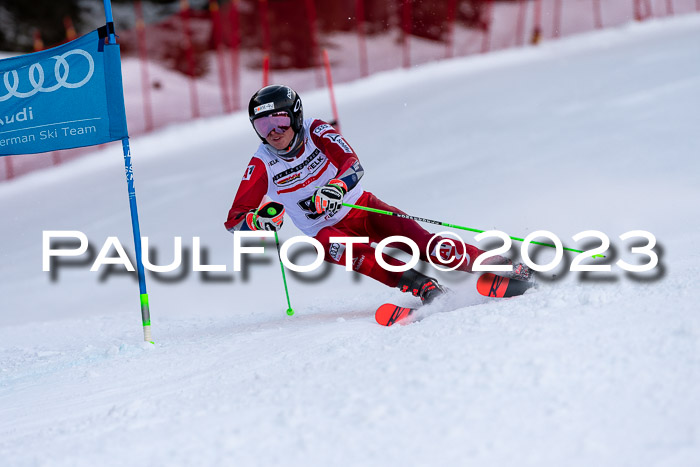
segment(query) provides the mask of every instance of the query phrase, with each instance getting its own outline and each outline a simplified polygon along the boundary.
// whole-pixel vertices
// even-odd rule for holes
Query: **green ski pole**
[[[416,221],[425,222],[452,228],[464,230],[477,233],[482,233],[486,231],[477,229],[461,226],[439,221],[389,211],[357,205],[346,203],[342,203],[344,206],[376,213],[403,218]],[[534,241],[530,242],[533,244],[555,248],[555,245]],[[580,253],[583,253],[583,251],[571,248],[563,247],[564,250]],[[508,237],[512,239],[521,242],[525,239],[516,237],[510,236]],[[592,257],[605,257],[602,255],[596,255]]]
[[[294,315],[294,311],[291,306],[288,289],[284,267],[281,258],[280,246],[278,234],[275,229],[274,233],[279,262],[282,274],[286,297],[288,307],[286,311],[287,315],[291,316]],[[267,215],[273,216],[277,214],[277,210],[273,207],[267,207]],[[252,221],[255,223],[257,219],[257,211]]]
[[[277,231],[274,232],[278,256],[282,274],[288,308],[286,311],[287,315],[291,316],[294,315],[294,311],[291,306],[286,278],[284,267],[281,259],[280,246],[278,235]]]

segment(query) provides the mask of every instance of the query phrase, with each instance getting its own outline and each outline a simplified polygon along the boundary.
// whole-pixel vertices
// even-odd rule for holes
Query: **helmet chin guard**
[[[280,158],[284,160],[289,161],[297,157],[301,151],[303,147],[303,140],[301,132],[296,132],[293,139],[289,147],[290,148],[279,150],[275,148],[270,145],[263,139],[265,146],[271,153]]]
[[[303,139],[301,136],[301,131],[303,127],[303,109],[301,100],[297,93],[289,87],[284,85],[270,85],[259,90],[251,97],[248,109],[250,123],[257,119],[274,113],[285,112],[290,116],[290,125],[295,135],[290,148],[283,150],[278,150],[269,145],[264,136],[260,135],[256,130],[258,136],[272,153],[284,159],[292,159],[298,155],[299,150],[303,144]]]

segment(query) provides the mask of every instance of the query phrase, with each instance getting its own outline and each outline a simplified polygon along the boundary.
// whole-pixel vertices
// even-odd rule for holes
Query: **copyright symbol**
[[[437,269],[441,271],[452,271],[458,268],[467,260],[467,264],[469,264],[469,257],[466,251],[466,246],[463,240],[457,235],[452,232],[447,231],[443,231],[432,236],[426,247],[426,255],[430,264]],[[442,265],[451,263],[456,259],[460,260],[455,266],[449,267],[440,266],[434,263],[430,251],[430,246],[436,238],[439,238],[434,250],[435,256]],[[451,236],[462,244],[462,255],[457,255],[457,243],[451,238],[442,238]],[[441,252],[443,249],[449,254],[449,258],[444,258]]]

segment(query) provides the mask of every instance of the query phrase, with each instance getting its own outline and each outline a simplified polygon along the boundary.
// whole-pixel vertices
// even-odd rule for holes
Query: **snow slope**
[[[698,277],[700,138],[697,131],[700,88],[700,16],[694,15],[570,38],[541,46],[428,65],[411,71],[396,70],[337,88],[343,132],[364,161],[366,189],[412,214],[483,229],[496,228],[520,237],[539,229],[553,230],[566,245],[576,247],[570,236],[592,228],[607,233],[621,258],[636,262],[620,234],[641,228],[657,235],[661,265],[651,274],[629,276],[615,266],[611,274],[580,276],[559,267],[556,280],[542,278],[538,291],[510,301],[492,301],[469,295],[473,278],[440,275],[472,305],[401,327],[385,328],[375,325],[372,311],[383,301],[412,304],[416,300],[335,267],[313,283],[290,280],[295,317],[288,317],[275,251],[267,243],[267,263],[252,264],[248,278],[232,271],[232,241],[222,224],[241,175],[257,142],[245,115],[197,121],[132,141],[142,232],[159,251],[158,264],[171,261],[174,236],[191,248],[193,235],[200,237],[210,263],[227,265],[228,271],[206,282],[188,266],[170,275],[148,275],[155,345],[142,344],[136,282],[128,275],[90,273],[89,262],[58,270],[56,281],[40,269],[42,230],[85,231],[96,253],[108,236],[117,236],[130,251],[131,235],[120,148],[0,185],[0,261],[0,464],[5,465],[399,465],[529,465],[687,466],[700,464],[700,331]],[[302,94],[307,114],[328,117],[326,92]],[[284,225],[283,240],[299,234],[292,225]],[[552,258],[549,250],[536,256],[542,264]]]

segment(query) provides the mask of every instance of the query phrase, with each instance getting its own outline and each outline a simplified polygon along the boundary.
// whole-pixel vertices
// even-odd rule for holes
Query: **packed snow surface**
[[[700,317],[699,309],[700,175],[700,16],[693,15],[575,37],[544,45],[388,72],[336,88],[342,131],[363,162],[365,188],[411,214],[481,229],[498,229],[520,238],[535,230],[550,230],[568,247],[596,246],[595,241],[573,242],[572,235],[590,229],[605,232],[613,246],[604,262],[613,265],[611,273],[567,273],[574,255],[566,255],[560,267],[540,277],[538,290],[511,300],[486,299],[473,293],[473,275],[439,275],[466,303],[451,312],[431,313],[414,324],[385,328],[374,323],[373,312],[380,303],[416,304],[415,299],[335,267],[310,274],[312,282],[288,276],[294,316],[289,318],[274,245],[244,273],[233,272],[232,237],[222,226],[240,178],[258,142],[244,113],[181,125],[131,141],[142,231],[164,265],[173,260],[174,237],[182,237],[186,262],[175,273],[147,274],[155,344],[142,343],[137,284],[119,268],[90,273],[90,258],[80,257],[50,273],[42,271],[42,230],[76,230],[86,233],[94,256],[111,235],[134,253],[120,145],[52,170],[37,172],[0,186],[0,301],[0,464],[9,466],[168,465],[272,465],[687,466],[700,464]],[[634,265],[648,260],[630,249],[646,241],[620,241],[620,234],[641,228],[656,235],[659,264],[651,273],[627,274],[614,263],[621,258]],[[327,93],[320,91],[303,94],[306,115],[330,118]],[[225,265],[227,272],[193,273],[191,257],[193,237],[200,237],[205,263]],[[300,233],[289,222],[281,232],[283,241]],[[552,250],[533,255],[541,265],[553,258]]]

